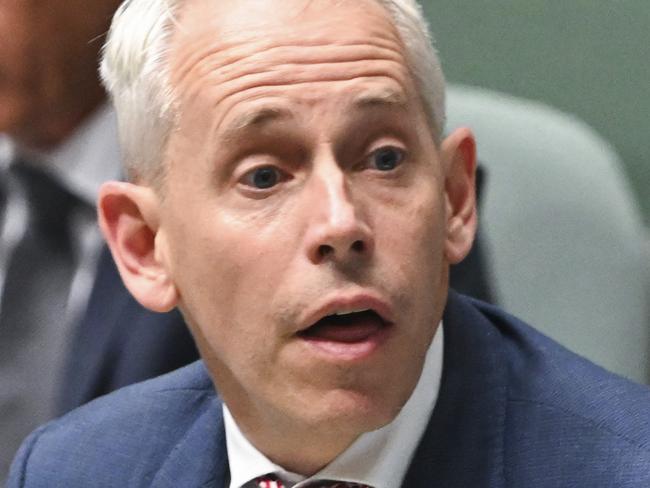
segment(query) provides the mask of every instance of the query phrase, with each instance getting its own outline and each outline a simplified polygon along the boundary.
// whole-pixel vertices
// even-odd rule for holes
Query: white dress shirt
[[[251,444],[238,427],[224,403],[223,410],[230,475],[230,488],[248,488],[254,486],[251,481],[261,476],[275,473],[283,480],[288,488],[299,488],[314,480],[331,480],[346,481],[364,484],[377,488],[398,488],[406,474],[413,456],[428,423],[437,399],[442,375],[443,355],[443,328],[441,322],[428,350],[421,376],[411,396],[400,412],[391,423],[377,430],[363,434],[347,449],[322,470],[309,478],[285,470],[268,459]]]

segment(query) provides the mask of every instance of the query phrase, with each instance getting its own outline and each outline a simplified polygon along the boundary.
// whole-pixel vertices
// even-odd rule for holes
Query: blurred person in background
[[[22,438],[38,424],[117,387],[160,374],[194,360],[197,353],[178,313],[157,315],[146,311],[127,295],[96,227],[95,203],[100,183],[120,176],[120,162],[114,118],[97,75],[98,56],[105,31],[120,0],[3,0],[0,4],[0,440],[0,483],[6,476],[10,462]]]

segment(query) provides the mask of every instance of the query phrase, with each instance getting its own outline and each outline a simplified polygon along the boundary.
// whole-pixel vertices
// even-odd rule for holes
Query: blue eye
[[[281,181],[282,177],[278,169],[269,166],[257,168],[251,171],[244,176],[243,181],[246,185],[251,186],[257,189],[269,189],[277,185]]]
[[[401,164],[404,158],[404,152],[394,147],[386,147],[377,150],[371,155],[372,161],[372,165],[377,169],[381,171],[390,171],[395,169],[400,164]]]

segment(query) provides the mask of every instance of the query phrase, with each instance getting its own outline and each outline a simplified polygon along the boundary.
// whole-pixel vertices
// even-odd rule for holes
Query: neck
[[[353,419],[338,418],[334,415],[328,415],[327,419],[316,420],[309,422],[300,420],[295,416],[289,416],[267,404],[261,405],[251,404],[245,395],[229,395],[230,391],[225,381],[215,381],[215,385],[223,399],[239,429],[252,445],[270,461],[288,471],[308,477],[316,473],[329,464],[341,454],[364,432],[376,429],[382,425],[366,425],[357,418]],[[386,423],[392,419],[387,419]]]
[[[264,425],[260,422],[248,422],[242,423],[236,420],[237,424],[242,426],[242,431],[252,444],[272,462],[288,471],[308,477],[322,470],[346,450],[358,437],[361,433],[350,434],[350,429],[336,429],[331,424],[323,429],[308,428],[299,429],[294,425],[288,426],[281,423],[274,423],[272,429],[267,428],[268,424]]]

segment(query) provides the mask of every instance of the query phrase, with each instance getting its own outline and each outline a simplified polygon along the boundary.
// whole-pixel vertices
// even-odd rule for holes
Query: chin
[[[319,402],[319,409],[311,411],[310,422],[315,427],[324,425],[328,428],[359,434],[376,430],[388,424],[393,421],[409,398],[411,392],[401,395],[397,395],[393,392],[384,391],[374,395],[350,390],[335,390],[324,394]]]

